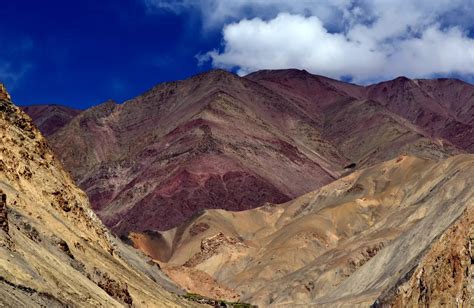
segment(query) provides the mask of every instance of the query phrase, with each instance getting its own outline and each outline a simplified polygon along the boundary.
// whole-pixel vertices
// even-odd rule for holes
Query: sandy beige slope
[[[400,296],[395,299],[407,283],[414,293],[412,278],[420,272],[419,266],[434,267],[434,261],[448,275],[458,275],[454,283],[439,283],[434,292],[449,305],[460,303],[468,304],[471,294],[469,288],[471,271],[469,237],[462,236],[457,245],[466,250],[458,252],[462,256],[459,267],[451,266],[449,257],[436,261],[436,251],[452,251],[456,254],[456,246],[444,242],[451,226],[471,217],[474,204],[474,155],[459,155],[440,162],[408,156],[403,156],[351,174],[320,189],[282,205],[268,205],[252,210],[240,212],[209,210],[185,225],[162,233],[150,233],[146,236],[132,235],[135,245],[168,265],[189,267],[208,273],[220,283],[237,291],[242,300],[264,306],[273,305],[369,305],[379,299],[378,303],[406,303],[419,297]],[[472,223],[464,223],[464,235],[472,228]],[[437,276],[431,273],[424,280],[435,280]],[[450,299],[449,294],[462,294]],[[430,300],[425,302],[438,303]]]
[[[111,236],[90,208],[85,193],[78,189],[53,154],[38,130],[32,125],[31,119],[11,103],[6,96],[0,96],[0,226],[0,306],[12,307],[59,306],[118,307],[126,305],[157,307],[188,305],[185,301],[170,292],[183,293],[166,278],[154,263],[148,264],[146,258]]]

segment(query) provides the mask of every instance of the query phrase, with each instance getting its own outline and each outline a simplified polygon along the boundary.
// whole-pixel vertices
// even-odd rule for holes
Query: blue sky
[[[82,108],[99,103],[110,98],[120,102],[133,97],[160,82],[185,78],[190,75],[210,68],[210,63],[199,67],[194,56],[200,52],[204,52],[219,43],[219,32],[202,34],[199,17],[192,21],[186,14],[178,15],[166,11],[149,13],[141,2],[132,0],[110,1],[74,1],[75,5],[71,5],[72,1],[30,1],[17,0],[2,2],[0,14],[0,80],[4,81],[16,104],[58,103]]]
[[[2,2],[0,16],[0,80],[5,83],[16,103],[22,105],[48,103],[57,103],[83,108],[111,99],[121,102],[139,94],[160,82],[180,79],[216,67],[232,70],[242,75],[260,69],[285,68],[293,67],[307,70],[314,73],[364,84],[392,78],[403,75],[413,78],[428,78],[436,76],[455,76],[473,82],[474,72],[474,0],[313,0],[232,0],[142,0],[60,1],[54,0],[36,1],[17,0]]]

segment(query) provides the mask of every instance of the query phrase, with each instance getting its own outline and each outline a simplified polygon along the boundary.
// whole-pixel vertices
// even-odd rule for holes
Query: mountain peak
[[[412,80],[405,76],[400,76],[398,77],[397,77],[393,80],[396,81],[400,81],[404,82]]]
[[[223,69],[213,69],[208,71],[200,73],[192,77],[192,79],[194,79],[198,81],[207,80],[220,81],[224,80],[228,80],[237,78],[241,78],[239,76],[231,72],[227,71]]]
[[[316,75],[312,74],[305,70],[304,69],[302,70],[294,68],[289,68],[291,69],[276,69],[274,70],[270,69],[260,70],[249,74],[244,77],[251,79],[256,79],[272,77],[277,77],[282,78],[280,77],[293,78],[306,78],[311,77],[316,78],[321,76]]]

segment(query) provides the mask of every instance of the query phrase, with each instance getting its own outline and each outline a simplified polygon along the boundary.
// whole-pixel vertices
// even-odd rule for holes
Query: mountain
[[[438,160],[463,152],[462,148],[453,145],[449,140],[432,137],[426,130],[387,108],[384,103],[367,98],[366,88],[295,70],[263,71],[243,77],[221,70],[213,70],[182,81],[164,83],[133,99],[120,104],[110,101],[83,111],[60,130],[48,137],[55,152],[81,188],[86,191],[97,214],[116,234],[126,236],[130,231],[165,230],[178,226],[205,209],[245,210],[261,206],[266,202],[282,203],[324,186],[352,170],[365,167],[406,154]]]
[[[51,105],[34,105],[23,107],[22,106],[22,110],[30,116],[33,120],[35,124],[44,136],[48,136],[55,132],[64,126],[72,120],[76,116],[81,112],[80,110],[65,106],[57,105],[49,104]]]
[[[364,87],[349,83],[346,83],[322,76],[311,74],[304,70],[290,69],[284,69],[280,70],[263,70],[255,72],[244,77],[263,85],[271,90],[291,99],[296,104],[307,113],[315,117],[322,117],[326,108],[339,102],[341,103],[349,101],[351,99],[365,99],[365,91]]]
[[[85,193],[79,189],[54,155],[43,137],[33,124],[28,116],[10,102],[9,94],[0,86],[0,276],[0,307],[42,307],[103,306],[112,307],[135,306],[174,307],[178,305],[195,307],[176,294],[184,294],[159,269],[157,265],[110,234],[91,209]]]
[[[401,77],[394,80],[377,84],[367,87],[367,97],[378,101],[393,112],[398,114],[424,129],[432,136],[448,140],[457,146],[471,153],[474,153],[474,141],[472,137],[474,133],[474,86],[457,79],[437,79],[429,80],[421,79],[411,80],[407,78]]]
[[[340,154],[334,146],[323,139],[313,120],[282,97],[251,81],[223,71],[217,70],[184,81],[161,84],[143,95],[119,105],[109,102],[84,111],[50,139],[58,155],[82,188],[86,190],[96,211],[106,224],[119,234],[133,230],[168,229],[181,223],[204,208],[222,208],[241,210],[255,207],[267,202],[284,202],[333,180],[339,176],[349,161]]]
[[[357,171],[317,190],[280,205],[269,204],[255,209],[237,212],[218,210],[208,210],[186,223],[169,231],[130,235],[134,245],[161,262],[163,268],[183,269],[183,276],[191,269],[210,275],[220,284],[236,291],[242,300],[263,306],[328,306],[353,305],[384,307],[389,304],[399,307],[432,305],[469,306],[474,285],[471,260],[474,256],[472,249],[474,229],[474,155],[462,154],[438,162],[411,156],[404,156]]]
[[[262,306],[439,306],[472,305],[473,275],[473,187],[474,162],[472,126],[473,86],[454,79],[412,80],[403,77],[364,87],[292,69],[259,71],[243,77],[217,69],[180,81],[163,83],[135,98],[120,104],[109,101],[83,111],[48,136],[54,156],[26,117],[11,105],[6,105],[4,131],[5,185],[0,186],[7,199],[0,207],[0,225],[8,237],[20,230],[35,243],[17,244],[24,252],[12,270],[6,270],[6,296],[27,290],[37,290],[33,299],[44,305],[68,298],[56,288],[62,271],[43,272],[39,258],[47,254],[70,261],[55,268],[76,268],[74,282],[92,281],[93,294],[100,293],[96,286],[122,305],[143,298],[151,303],[183,301],[168,291],[180,293],[158,268],[188,292],[233,301],[239,300]],[[112,232],[150,257],[147,263],[123,243],[108,233],[89,209],[87,201],[54,157],[58,157],[80,187],[85,190],[95,213]],[[36,271],[40,277],[53,275],[55,284],[43,289],[28,278]],[[29,227],[15,221],[19,217],[29,219]],[[16,205],[22,216],[11,214]],[[45,290],[54,290],[52,297],[44,295]],[[160,290],[150,294],[149,286]]]
[[[474,86],[460,80],[443,78],[429,80],[425,79],[416,79],[412,80],[405,77],[399,77],[395,79],[364,87],[331,79],[323,76],[313,75],[303,70],[263,70],[248,75],[245,77],[262,84],[283,95],[292,97],[303,108],[310,113],[323,113],[337,102],[349,97],[375,101],[379,103],[388,110],[422,129],[426,135],[448,141],[460,148],[472,153],[474,152],[474,141],[471,137],[474,133]]]

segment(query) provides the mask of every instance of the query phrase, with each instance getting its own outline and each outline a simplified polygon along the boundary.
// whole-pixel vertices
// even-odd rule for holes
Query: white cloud
[[[175,2],[160,0],[146,0],[150,7],[172,10],[176,13],[185,10],[196,10],[202,15],[204,28],[223,27],[222,48],[197,57],[199,61],[212,61],[213,66],[236,69],[242,74],[261,69],[300,68],[316,73],[336,78],[351,75],[356,82],[368,82],[404,75],[411,77],[427,77],[437,74],[474,74],[474,39],[468,36],[467,29],[474,29],[474,19],[470,15],[474,8],[474,0],[335,0],[306,1],[258,0],[207,0],[201,1],[183,0]]]
[[[21,78],[31,69],[32,65],[29,63],[25,63],[17,67],[13,66],[10,62],[1,61],[0,66],[0,82],[5,84],[8,88],[10,90],[14,89]]]
[[[7,42],[5,38],[0,38],[0,45],[9,46],[9,48],[0,53],[0,82],[5,84],[8,88],[10,90],[14,89],[20,80],[33,66],[31,62],[24,59],[24,54],[32,50],[33,46],[33,41],[29,38],[19,38],[16,40],[11,40]]]

